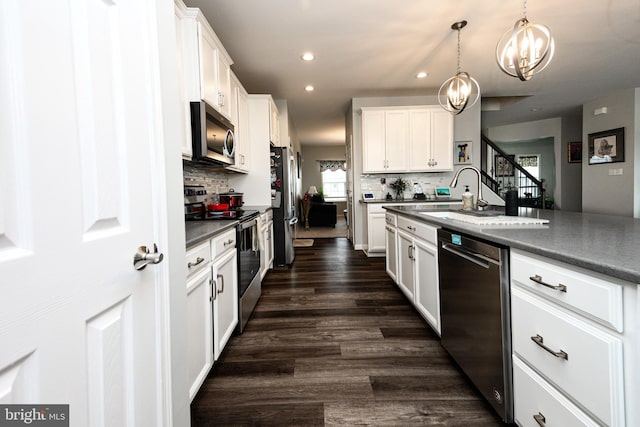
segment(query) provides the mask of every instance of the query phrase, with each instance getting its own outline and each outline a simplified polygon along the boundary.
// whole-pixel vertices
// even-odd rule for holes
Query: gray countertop
[[[450,219],[431,217],[420,213],[426,211],[434,211],[427,206],[421,207],[396,205],[385,207],[387,210],[408,216],[418,220],[504,245],[533,253],[624,280],[640,284],[640,220],[629,217],[556,211],[552,210],[520,209],[520,215],[548,219],[549,224],[526,227],[508,226],[478,226]]]
[[[390,200],[386,199],[360,199],[359,201],[360,203],[369,204],[393,203],[394,204],[423,204],[454,203],[460,203],[463,201],[460,199],[448,198],[439,198],[441,199],[432,198],[428,200],[423,200],[417,199],[410,198],[401,200],[393,199]]]
[[[194,221],[185,221],[186,239],[186,247],[189,248],[203,241],[210,239],[216,235],[236,226],[239,221],[233,220],[198,220]],[[261,214],[271,209],[271,206],[263,205],[246,205],[242,207],[245,210],[257,210]]]

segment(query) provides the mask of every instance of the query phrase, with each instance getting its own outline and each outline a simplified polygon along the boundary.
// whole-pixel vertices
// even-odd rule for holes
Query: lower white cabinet
[[[601,274],[518,250],[511,249],[511,297],[514,376],[514,405],[516,422],[522,426],[552,425],[573,426],[605,425],[610,426],[640,426],[640,414],[637,403],[640,390],[640,371],[638,325],[638,285],[605,276]],[[547,420],[540,424],[534,418]]]
[[[269,210],[260,215],[261,229],[261,238],[264,246],[261,249],[261,266],[260,270],[261,280],[265,276],[269,269],[273,267],[274,252],[273,247],[273,212]]]
[[[211,247],[209,240],[188,250],[186,256],[186,262],[188,274],[186,286],[187,302],[187,329],[189,398],[193,399],[207,375],[213,364],[213,323],[211,297],[212,288],[211,265]]]
[[[437,236],[437,228],[398,215],[397,222],[396,240],[397,254],[397,272],[395,280],[401,290],[407,297],[426,321],[438,335],[441,333],[440,318],[439,286],[438,269]],[[388,239],[387,252],[392,241]],[[387,266],[391,262],[387,259]]]
[[[397,266],[398,262],[397,255],[397,228],[396,224],[397,218],[396,214],[387,213],[385,216],[385,243],[386,271],[387,273],[395,282],[397,278]]]
[[[213,284],[213,293],[212,297],[213,303],[214,347],[214,360],[217,360],[225,346],[231,337],[238,322],[238,296],[237,273],[237,253],[234,246],[233,250],[229,250],[213,262],[212,268]]]
[[[231,229],[215,237],[188,250],[186,259],[188,275],[186,287],[187,301],[187,354],[189,389],[189,400],[194,398],[214,363],[218,358],[231,337],[238,322],[237,254],[235,229]]]

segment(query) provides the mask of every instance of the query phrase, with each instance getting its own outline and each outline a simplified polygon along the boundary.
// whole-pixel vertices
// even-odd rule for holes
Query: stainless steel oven
[[[260,246],[258,232],[258,212],[241,215],[237,228],[237,245],[239,300],[239,313],[238,332],[242,333],[250,316],[254,309],[261,294],[260,265]]]

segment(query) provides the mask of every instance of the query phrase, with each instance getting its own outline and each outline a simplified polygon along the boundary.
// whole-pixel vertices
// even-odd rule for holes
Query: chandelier
[[[459,114],[468,106],[470,107],[476,103],[480,95],[480,89],[477,81],[466,72],[460,72],[460,53],[461,49],[460,38],[460,30],[467,25],[467,21],[463,20],[452,24],[451,29],[458,31],[457,69],[456,75],[445,81],[440,88],[438,94],[438,100],[442,108],[455,115]]]
[[[508,30],[500,39],[496,48],[496,59],[501,70],[512,77],[517,77],[522,81],[529,81],[533,75],[538,73],[547,67],[554,55],[555,44],[548,27],[543,25],[530,23],[527,18],[527,0],[524,0],[524,17],[516,21],[512,29]]]

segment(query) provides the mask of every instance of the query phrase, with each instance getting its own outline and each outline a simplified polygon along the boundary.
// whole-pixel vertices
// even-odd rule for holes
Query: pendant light
[[[530,23],[527,18],[527,0],[524,0],[524,17],[516,21],[512,29],[508,30],[500,39],[496,48],[496,59],[501,70],[512,77],[517,77],[522,81],[529,81],[533,75],[538,73],[547,67],[553,57],[555,45],[549,28],[543,25]]]
[[[480,89],[477,81],[470,76],[467,72],[460,72],[460,53],[461,49],[460,38],[460,30],[467,25],[467,21],[463,20],[452,24],[451,29],[458,31],[457,69],[456,75],[445,81],[440,88],[438,94],[438,100],[442,108],[456,115],[461,113],[466,107],[474,105],[477,101],[480,95]]]

